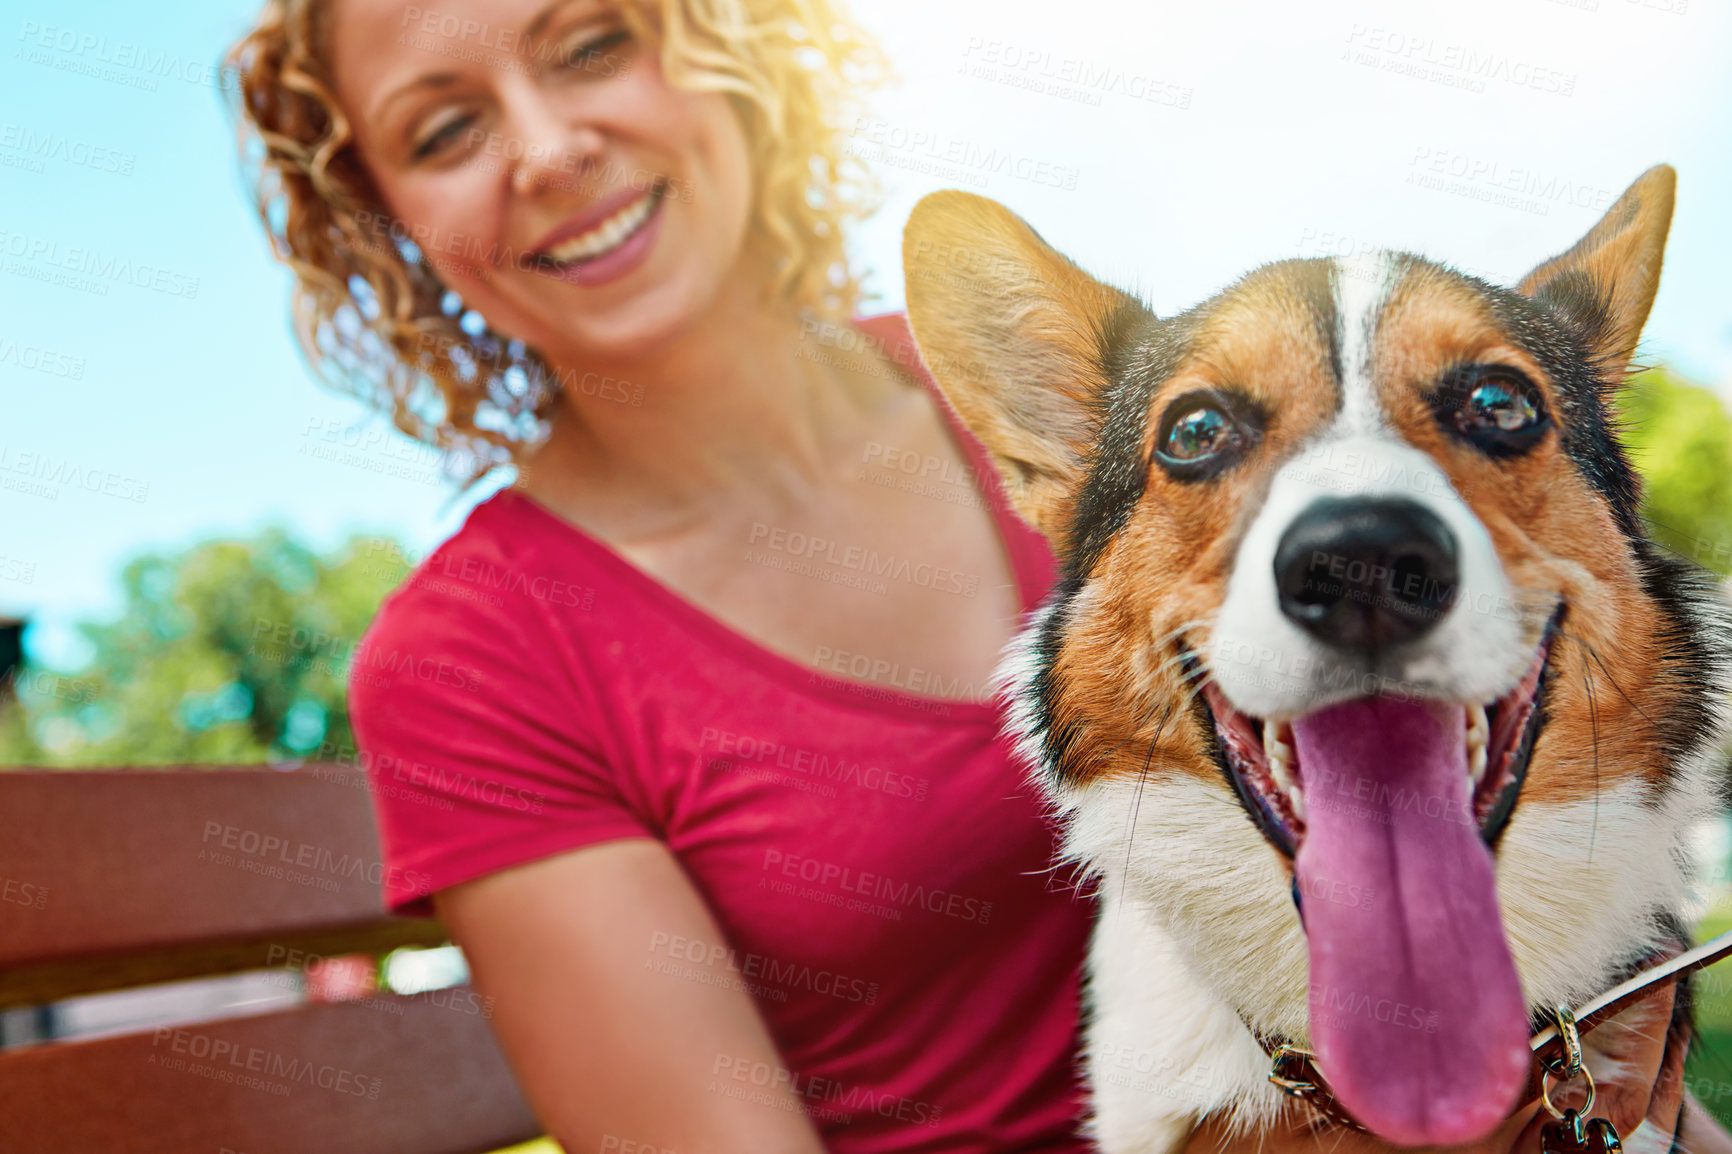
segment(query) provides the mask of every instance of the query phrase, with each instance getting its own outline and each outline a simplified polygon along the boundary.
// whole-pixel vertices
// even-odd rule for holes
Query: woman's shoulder
[[[582,676],[586,636],[605,626],[596,604],[619,601],[597,592],[613,576],[581,542],[561,534],[527,499],[507,488],[474,508],[461,528],[420,562],[382,604],[357,648],[350,676],[350,705],[360,710],[406,707],[419,692],[444,697],[453,686],[492,697],[521,694],[532,682],[545,689],[550,678]]]
[[[892,312],[855,317],[853,322],[855,326],[877,337],[885,342],[887,352],[893,355],[914,353],[914,344],[911,330],[905,312]]]
[[[906,315],[898,311],[872,315],[855,317],[851,327],[865,336],[866,352],[877,353],[915,381],[931,390],[935,385],[921,357]]]
[[[904,313],[894,312],[854,319],[853,326],[873,342],[870,350],[892,363],[930,396],[941,418],[954,435],[977,482],[981,496],[1003,532],[1008,547],[1020,562],[1018,566],[1025,584],[1023,596],[1025,605],[1036,605],[1047,595],[1058,575],[1058,564],[1049,541],[1014,508],[1004,487],[1003,476],[990,450],[966,423],[924,359]],[[970,375],[982,372],[980,366],[969,364],[940,364],[939,369],[950,375]]]
[[[885,367],[903,380],[931,389],[935,387],[921,359],[905,314],[891,313],[851,317],[847,322],[824,320],[809,316],[803,319],[801,329],[802,357],[847,370],[883,376]]]
[[[609,576],[573,528],[561,535],[526,497],[507,487],[475,506],[459,530],[428,554],[384,601],[369,633],[422,635],[475,627],[498,633],[519,624],[538,624],[545,613],[585,613],[594,607],[597,588]]]
[[[430,554],[384,603],[355,653],[348,680],[348,709],[359,756],[369,776],[386,860],[404,880],[386,883],[387,899],[397,909],[430,914],[426,894],[513,864],[604,838],[647,835],[647,819],[631,777],[635,771],[615,740],[606,669],[608,643],[596,637],[597,601],[594,583],[606,577],[581,548],[518,503],[525,499],[504,491],[478,506],[454,535]]]

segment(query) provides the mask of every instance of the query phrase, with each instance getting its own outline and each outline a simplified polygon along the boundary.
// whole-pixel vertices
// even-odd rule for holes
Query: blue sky
[[[899,231],[914,200],[934,187],[965,186],[1004,201],[1092,271],[1142,292],[1160,312],[1180,309],[1269,258],[1406,247],[1506,282],[1574,241],[1638,172],[1663,159],[1680,169],[1678,213],[1646,350],[1709,385],[1732,390],[1732,301],[1723,272],[1732,259],[1732,16],[1707,0],[1483,0],[1443,6],[1363,2],[1192,4],[1079,0],[1063,5],[955,0],[874,0],[858,7],[886,43],[902,79],[851,132],[851,144],[883,171],[889,199],[854,245],[889,308],[900,302]],[[246,200],[212,66],[256,11],[252,2],[184,0],[168,5],[28,0],[0,24],[0,611],[32,616],[32,651],[55,663],[78,658],[69,623],[114,611],[118,566],[133,554],[282,523],[319,545],[356,530],[391,534],[419,553],[455,529],[465,511],[428,455],[313,379],[289,333],[286,272],[273,262]]]

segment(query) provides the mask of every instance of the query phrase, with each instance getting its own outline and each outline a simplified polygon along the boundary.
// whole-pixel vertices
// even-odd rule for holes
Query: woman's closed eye
[[[629,45],[632,39],[630,32],[623,28],[615,28],[598,34],[592,29],[587,29],[566,38],[551,56],[554,62],[567,70],[598,76],[611,76],[620,71],[622,63],[621,54],[615,51]]]
[[[454,110],[449,114],[443,114],[431,119],[414,135],[411,145],[411,157],[416,161],[434,159],[450,152],[454,147],[463,143],[478,118],[476,112],[464,110]]]

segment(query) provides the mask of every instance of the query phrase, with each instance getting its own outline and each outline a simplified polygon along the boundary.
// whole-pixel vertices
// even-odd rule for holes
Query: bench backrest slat
[[[381,861],[363,774],[342,765],[288,770],[252,769],[0,772],[0,874],[12,882],[10,900],[0,923],[0,968],[30,961],[371,920],[380,916]]]
[[[289,949],[359,950],[439,940],[437,924],[386,918],[381,903],[382,865],[364,773],[347,766],[325,765],[284,771],[263,768],[96,771],[0,770],[0,1006],[108,987],[267,964]]]
[[[178,978],[304,963],[308,954],[371,953],[446,940],[436,920],[389,918],[380,899],[384,875],[364,773],[329,765],[285,771],[253,768],[91,771],[0,770],[0,1008]],[[488,1007],[467,986],[418,995],[326,1004],[79,1041],[62,1039],[0,1051],[0,1146],[9,1154],[121,1150],[152,1154],[477,1154],[520,1142],[541,1133],[491,1035]]]
[[[89,1041],[40,1045],[0,1053],[0,1127],[8,1154],[64,1154],[68,1151],[126,1151],[130,1154],[457,1154],[481,1154],[533,1138],[541,1132],[492,1040],[480,996],[463,987],[410,997],[305,1006],[283,1012]]]

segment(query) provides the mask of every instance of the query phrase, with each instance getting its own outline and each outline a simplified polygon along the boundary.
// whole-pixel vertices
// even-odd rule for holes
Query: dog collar
[[[1657,950],[1658,961],[1573,1011],[1574,1034],[1586,1033],[1646,996],[1655,987],[1693,972],[1732,955],[1732,930],[1688,951]],[[1357,1131],[1368,1132],[1333,1098],[1313,1053],[1287,1040],[1252,1029],[1253,1035],[1272,1061],[1269,1081],[1288,1095],[1303,1102],[1325,1120]],[[1573,1060],[1566,1050],[1567,1037],[1555,1023],[1536,1033],[1530,1041],[1534,1062],[1523,1106],[1539,1097],[1545,1073],[1563,1068]],[[1566,1019],[1573,1012],[1559,1007]]]

